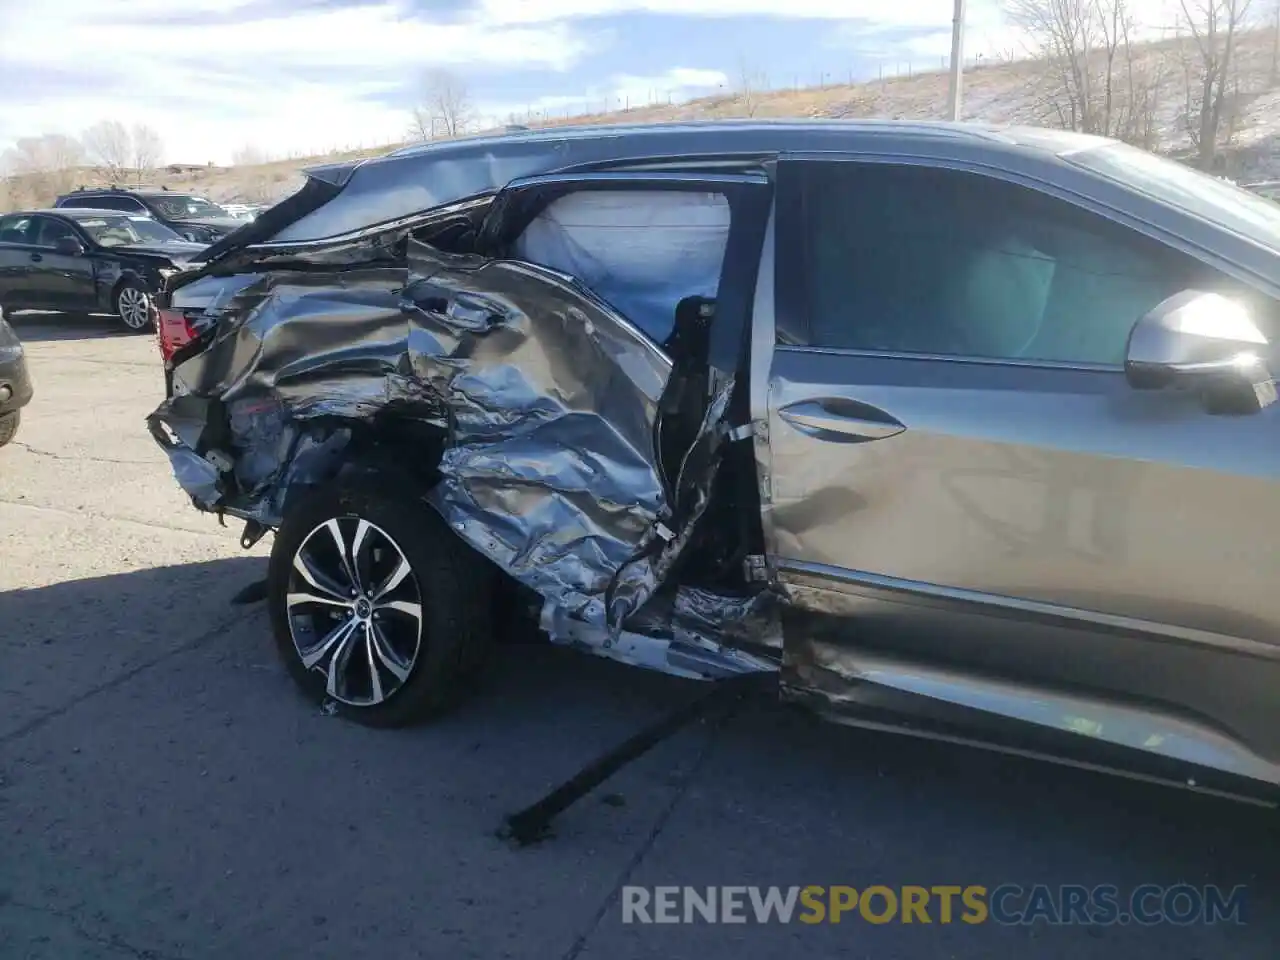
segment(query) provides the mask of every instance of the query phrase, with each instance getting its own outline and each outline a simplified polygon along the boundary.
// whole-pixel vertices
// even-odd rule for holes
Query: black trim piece
[[[806,265],[809,259],[807,232],[804,228],[806,216],[802,175],[804,168],[802,164],[782,158],[777,165],[776,189],[775,262],[775,343],[807,346],[812,343]]]
[[[731,226],[722,266],[720,283],[717,294],[716,321],[712,328],[708,356],[710,366],[725,375],[749,376],[749,357],[754,295],[773,194],[766,180],[751,179],[748,187],[738,187],[727,193],[731,211]]]

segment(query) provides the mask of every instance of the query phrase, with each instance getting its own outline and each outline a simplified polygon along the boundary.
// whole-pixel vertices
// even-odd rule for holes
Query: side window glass
[[[44,247],[53,247],[61,237],[76,237],[75,231],[69,225],[62,221],[47,217],[36,218],[37,229],[35,244]]]
[[[0,243],[21,244],[28,244],[28,234],[31,224],[31,218],[19,216],[0,217]]]
[[[677,303],[689,296],[716,297],[730,228],[730,206],[724,194],[665,190],[584,190],[560,197],[549,204],[516,239],[513,254],[520,259],[572,275],[660,344],[671,335]]]
[[[806,292],[812,339],[816,345],[869,351],[1120,365],[1133,323],[1162,300],[1190,284],[1191,261],[1137,233],[1029,189],[976,174],[920,167],[824,162],[804,178]]]
[[[100,196],[96,197],[80,198],[68,203],[70,205],[87,208],[122,211],[127,212],[143,212],[139,203],[131,198],[112,196]]]

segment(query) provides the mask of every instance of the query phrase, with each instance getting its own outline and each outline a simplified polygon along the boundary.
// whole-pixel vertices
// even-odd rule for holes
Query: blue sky
[[[940,68],[949,50],[951,0],[182,0],[0,0],[0,149],[21,137],[51,132],[76,134],[103,118],[150,125],[162,134],[168,162],[225,162],[246,145],[277,156],[402,140],[427,70],[447,69],[465,80],[478,120],[503,121],[512,113],[548,110],[560,114],[661,98],[683,99],[737,86],[745,68],[779,86],[875,76],[879,69]],[[1003,24],[997,0],[968,0],[968,55],[1010,49],[1018,41]]]

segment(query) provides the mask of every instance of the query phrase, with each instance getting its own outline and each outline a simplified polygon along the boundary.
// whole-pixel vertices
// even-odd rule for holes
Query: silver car
[[[496,636],[523,620],[559,643],[685,677],[711,680],[777,671],[784,694],[843,721],[1127,771],[1199,789],[1270,798],[1280,781],[1280,558],[1270,524],[1280,516],[1280,421],[1273,378],[1280,283],[1280,208],[1231,185],[1116,142],[1043,130],[877,122],[745,122],[546,130],[444,143],[312,171],[304,190],[209,250],[205,268],[170,281],[159,328],[181,334],[166,352],[171,394],[149,423],[197,507],[246,520],[245,544],[274,533],[267,595],[280,654],[302,689],[360,723],[398,725],[454,704]]]

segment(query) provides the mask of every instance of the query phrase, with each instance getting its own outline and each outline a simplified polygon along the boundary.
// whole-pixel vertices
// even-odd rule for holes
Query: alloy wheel
[[[401,547],[381,528],[356,516],[345,516],[321,522],[303,540],[293,558],[286,603],[290,633],[301,665],[324,676],[327,696],[354,707],[373,707],[386,701],[402,687],[412,672],[422,645],[422,596],[416,576]]]
[[[127,286],[120,291],[118,302],[118,313],[125,326],[132,330],[143,330],[149,322],[149,302],[146,294],[135,287]]]

